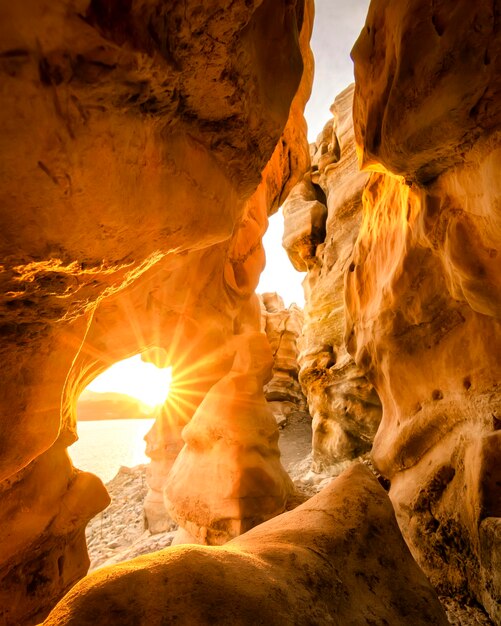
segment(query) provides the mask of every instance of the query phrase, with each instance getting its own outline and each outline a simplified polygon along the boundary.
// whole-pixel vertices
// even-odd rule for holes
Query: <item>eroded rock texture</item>
[[[266,333],[273,355],[272,379],[264,386],[265,397],[274,414],[279,426],[285,426],[289,420],[298,419],[308,419],[308,411],[305,398],[298,380],[299,367],[298,360],[298,339],[301,335],[303,323],[303,312],[295,303],[286,309],[282,298],[276,293],[265,293],[260,296],[261,308],[261,329]]]
[[[107,504],[107,494],[99,480],[72,467],[65,450],[76,438],[75,404],[87,383],[113,362],[143,351],[150,360],[164,359],[174,367],[173,394],[149,439],[151,501],[165,491],[167,508],[198,541],[218,544],[282,510],[291,487],[277,456],[277,427],[261,390],[272,365],[254,291],[264,262],[261,240],[268,220],[309,166],[302,113],[312,79],[308,46],[312,13],[311,1],[267,0],[196,2],[69,0],[11,2],[0,0],[0,182],[1,384],[0,455],[0,619],[8,626],[37,622],[88,567],[83,530],[88,519]],[[501,274],[499,249],[501,192],[499,6],[491,1],[474,3],[373,0],[367,22],[354,51],[357,85],[354,100],[355,136],[363,167],[377,171],[370,178],[357,172],[347,116],[350,94],[344,93],[313,154],[313,169],[288,201],[297,226],[286,242],[295,265],[310,272],[312,305],[305,322],[323,341],[307,343],[302,371],[314,413],[318,464],[354,457],[369,446],[381,414],[372,383],[384,409],[373,447],[374,464],[391,482],[390,494],[408,544],[435,586],[446,592],[471,594],[500,622],[500,541],[499,414]],[[84,624],[117,609],[115,623],[138,619],[158,624],[158,611],[201,623],[255,623],[256,612],[269,624],[326,623],[334,614],[340,623],[446,624],[434,595],[403,544],[386,495],[367,472],[357,466],[318,497],[291,513],[267,522],[225,547],[179,548],[119,566],[83,581],[46,622]]]
[[[312,79],[308,43],[312,16],[311,3],[264,0],[215,3],[138,1],[124,3],[96,0],[11,3],[0,1],[0,91],[2,102],[0,118],[0,238],[2,303],[0,317],[1,418],[0,422],[1,540],[0,552],[1,618],[6,625],[37,621],[88,567],[83,532],[86,521],[107,503],[107,495],[99,480],[74,470],[65,450],[76,438],[75,403],[86,384],[112,363],[150,348],[162,349],[174,368],[177,408],[167,408],[152,447],[160,472],[166,470],[162,452],[179,444],[180,433],[209,388],[229,371],[236,355],[232,336],[249,331],[243,320],[264,262],[260,242],[269,212],[273,212],[308,165],[302,113]]]
[[[371,176],[363,196],[363,221],[353,255],[353,270],[347,274],[345,298],[350,322],[348,330],[350,351],[376,388],[384,409],[372,454],[377,467],[391,482],[391,496],[404,534],[416,558],[438,588],[450,593],[472,595],[486,607],[495,623],[501,622],[501,591],[499,573],[501,506],[501,437],[499,413],[501,369],[501,213],[501,132],[501,101],[500,8],[495,2],[432,4],[418,0],[407,3],[372,1],[366,25],[353,49],[355,72],[354,126],[363,166],[380,171]]]
[[[292,191],[284,206],[285,227],[284,245],[296,269],[308,272],[304,284],[306,301],[304,326],[299,343],[300,381],[307,395],[309,408],[313,419],[313,467],[317,470],[324,470],[338,463],[352,459],[370,450],[381,416],[380,402],[374,388],[356,365],[345,344],[345,324],[344,281],[351,268],[351,257],[362,219],[362,194],[369,175],[359,171],[356,154],[351,112],[354,88],[352,86],[336,98],[332,110],[334,117],[325,126],[316,143],[311,145],[312,169]]]
[[[89,566],[85,535],[85,526],[92,517],[109,504],[110,499],[100,480],[92,474],[75,470],[69,458],[64,443],[57,442],[27,467],[2,483],[0,529],[1,533],[0,614],[5,624],[21,624],[26,616],[39,615],[86,573]]]
[[[387,624],[394,626],[446,626],[448,621],[430,585],[413,560],[400,534],[389,499],[374,477],[360,464],[350,469],[319,494],[296,509],[261,525],[222,547],[182,546],[171,548],[93,573],[82,581],[65,597],[44,622],[46,626],[85,626],[97,623],[120,624],[124,615],[133,623],[147,623],[153,626],[173,620],[180,624],[222,624],[226,625],[263,623],[272,625]]]
[[[278,444],[279,434],[274,416],[264,397],[263,386],[271,378],[273,358],[266,334],[257,331],[244,333],[234,339],[238,344],[232,370],[210,389],[183,432],[184,447],[176,459],[166,481],[165,494],[168,513],[199,543],[221,545],[258,524],[284,511],[287,499],[293,490],[292,482],[281,465]]]

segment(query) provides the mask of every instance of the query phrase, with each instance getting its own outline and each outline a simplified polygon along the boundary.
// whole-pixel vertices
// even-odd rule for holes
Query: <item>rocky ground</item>
[[[121,467],[118,473],[106,486],[112,500],[108,508],[92,520],[87,527],[86,533],[91,561],[90,571],[100,567],[117,563],[170,546],[176,531],[175,524],[170,531],[152,535],[145,527],[142,504],[147,492],[145,464],[133,468]],[[311,430],[310,425],[305,419],[292,419],[288,425],[281,430],[280,443],[283,464],[291,476],[298,491],[298,501],[303,500],[318,492],[332,480],[334,476],[342,472],[346,465],[341,464],[330,473],[317,474],[310,470],[311,462],[310,450]],[[451,598],[441,598],[451,626],[495,626],[479,607],[465,605]],[[294,501],[291,507],[298,503]]]
[[[90,571],[102,566],[117,563],[144,554],[161,549],[170,545],[176,528],[174,524],[171,531],[152,535],[145,527],[143,513],[143,504],[148,488],[146,482],[146,465],[139,465],[132,468],[122,466],[117,474],[106,486],[111,497],[111,504],[88,524],[86,532],[89,554],[91,560]]]

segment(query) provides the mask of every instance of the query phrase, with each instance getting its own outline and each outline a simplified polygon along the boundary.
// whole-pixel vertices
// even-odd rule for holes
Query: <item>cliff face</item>
[[[334,117],[325,126],[316,143],[311,145],[312,169],[292,191],[284,205],[285,228],[284,245],[296,269],[308,272],[304,284],[306,303],[303,329],[299,344],[300,380],[308,399],[308,404],[313,420],[313,467],[318,470],[326,469],[338,463],[352,459],[370,450],[381,416],[380,401],[374,389],[348,352],[345,340],[346,313],[344,299],[344,280],[350,269],[354,244],[360,229],[362,214],[361,197],[369,175],[359,171],[356,154],[351,112],[353,97],[353,85],[336,98],[332,110]]]
[[[303,311],[294,304],[286,308],[281,297],[275,293],[266,293],[260,296],[261,306],[261,328],[266,333],[273,355],[272,379],[264,386],[265,397],[274,414],[278,424],[283,426],[294,419],[308,419],[307,403],[298,380],[299,367],[298,360],[298,340],[302,332],[303,320]]]
[[[179,434],[210,387],[230,369],[237,348],[231,338],[260,324],[246,313],[263,264],[260,240],[268,217],[308,164],[302,113],[311,82],[311,62],[308,44],[312,15],[310,3],[268,0],[224,3],[113,2],[60,0],[53,2],[0,3],[1,143],[0,279],[2,288],[0,366],[2,380],[0,430],[1,529],[0,566],[2,620],[8,625],[37,620],[88,567],[83,531],[86,521],[106,505],[109,498],[99,480],[72,467],[65,450],[76,438],[75,402],[87,383],[112,363],[152,347],[164,348],[174,366],[175,387],[180,400],[157,430],[156,452],[184,445]]]

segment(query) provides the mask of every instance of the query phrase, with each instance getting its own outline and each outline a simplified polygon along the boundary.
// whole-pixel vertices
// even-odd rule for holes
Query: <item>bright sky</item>
[[[315,18],[311,44],[315,60],[315,74],[311,98],[306,107],[305,114],[308,125],[308,140],[313,142],[331,116],[329,109],[336,96],[353,81],[353,65],[349,54],[364,24],[370,0],[315,0]],[[282,296],[287,307],[293,302],[304,307],[304,296],[301,283],[305,275],[295,271],[281,245],[283,230],[283,217],[281,211],[270,218],[269,228],[263,240],[267,259],[267,264],[257,289],[258,294],[274,290]]]
[[[134,356],[115,363],[101,374],[88,385],[87,389],[94,392],[113,392],[128,395],[136,398],[152,408],[165,402],[169,392],[172,373],[172,368],[168,367],[162,369],[149,362],[143,362],[140,354]]]

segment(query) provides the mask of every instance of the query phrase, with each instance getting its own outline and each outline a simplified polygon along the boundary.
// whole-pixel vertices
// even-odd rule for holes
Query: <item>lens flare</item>
[[[140,354],[114,364],[97,377],[88,385],[87,389],[97,393],[114,392],[133,397],[152,408],[164,404],[168,396],[172,378],[172,367],[159,368],[153,364],[142,360]]]

